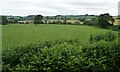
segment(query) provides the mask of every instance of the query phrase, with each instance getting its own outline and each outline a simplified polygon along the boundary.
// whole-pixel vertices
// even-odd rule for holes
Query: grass
[[[27,44],[40,42],[48,40],[61,39],[66,39],[66,40],[79,38],[82,42],[86,42],[89,38],[91,34],[93,35],[99,33],[104,33],[109,30],[101,29],[97,28],[88,26],[72,25],[60,25],[48,24],[50,25],[46,24],[41,24],[36,26],[32,24],[23,24],[25,25],[21,24],[10,24],[8,25],[3,25],[2,30],[2,44],[3,48],[11,46],[16,46],[23,45]]]

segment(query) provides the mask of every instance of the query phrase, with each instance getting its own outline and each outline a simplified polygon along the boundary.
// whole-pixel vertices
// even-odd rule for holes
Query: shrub
[[[120,26],[120,25],[115,25],[113,26],[109,26],[108,29],[110,29],[114,31],[118,31],[118,30]]]
[[[45,42],[38,44],[32,44],[24,46],[17,47],[13,49],[11,49],[9,48],[3,51],[3,72],[4,70],[15,71],[37,71],[46,72],[44,71],[55,72],[61,71],[68,72],[105,72],[119,72],[120,70],[119,61],[120,63],[120,46],[116,40],[112,42],[108,41],[100,41],[96,43],[96,42],[91,44],[91,43],[86,44],[82,45],[79,39],[74,39],[76,40],[71,39],[73,40],[64,40],[46,41]]]
[[[118,48],[119,50],[120,48],[117,41],[112,42],[100,41],[98,43],[94,43],[89,45],[89,44],[84,46],[82,49],[82,54],[83,54],[85,59],[87,59],[85,61],[87,62],[88,60],[88,63],[89,69],[93,71],[94,72],[109,72],[107,71],[114,72],[114,71],[119,72],[120,70],[119,66],[118,62],[119,64],[118,60],[120,60],[119,57],[120,57],[118,52]]]
[[[92,38],[93,41],[97,42],[101,40],[109,41],[113,41],[117,39],[117,34],[111,31],[109,31],[104,34],[97,34],[94,36]]]

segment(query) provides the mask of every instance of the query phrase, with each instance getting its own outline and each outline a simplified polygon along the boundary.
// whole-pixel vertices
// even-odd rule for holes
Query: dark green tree
[[[36,15],[34,21],[35,26],[36,25],[39,24],[43,24],[43,20],[42,22],[43,16],[41,15]]]
[[[113,17],[108,13],[104,13],[106,14],[101,14],[98,18],[98,23],[100,27],[105,28],[109,26],[112,26],[114,22],[114,21]],[[109,22],[110,20],[111,22],[112,23]]]

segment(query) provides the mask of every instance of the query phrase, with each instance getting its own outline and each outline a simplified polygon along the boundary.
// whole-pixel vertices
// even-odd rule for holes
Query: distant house
[[[25,21],[29,24],[34,24],[34,20],[27,20]]]
[[[18,21],[19,24],[27,24],[27,21]]]

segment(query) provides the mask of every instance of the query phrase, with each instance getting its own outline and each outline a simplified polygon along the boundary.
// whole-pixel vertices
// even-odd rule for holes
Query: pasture
[[[94,34],[105,33],[107,30],[108,32],[108,30],[96,28],[96,27],[85,26],[77,25],[63,25],[47,24],[41,24],[36,26],[33,24],[10,24],[8,25],[3,25],[2,28],[2,44],[3,48],[6,47],[12,46],[16,46],[28,44],[33,43],[42,42],[47,40],[64,39],[66,40],[79,38],[83,43],[87,41],[88,41],[89,38],[91,34],[94,35]]]
[[[25,25],[19,24],[13,24],[15,25],[9,24],[11,25],[4,25],[2,29],[3,34],[2,35],[3,46],[2,55],[2,70],[6,72],[6,70],[10,72],[17,71],[34,71],[49,72],[47,71],[54,72],[60,71],[73,72],[83,72],[81,71],[87,72],[88,70],[92,72],[104,72],[111,71],[120,72],[120,70],[118,66],[119,65],[118,61],[120,61],[119,59],[115,59],[119,57],[119,47],[117,38],[115,34],[115,32],[112,32],[107,30],[89,26],[75,25],[55,25],[49,24],[51,25],[44,24],[36,25],[38,26],[31,24],[23,24]],[[88,40],[91,34],[93,35],[93,40],[91,41]]]

